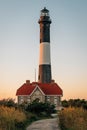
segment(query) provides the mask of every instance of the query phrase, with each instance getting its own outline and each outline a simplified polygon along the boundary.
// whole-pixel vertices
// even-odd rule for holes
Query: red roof
[[[62,93],[63,93],[61,88],[55,83],[42,83],[35,82],[27,84],[26,83],[21,86],[17,91],[16,95],[18,96],[19,95],[30,95],[37,86],[38,84],[38,86],[42,91],[45,95],[62,95]]]

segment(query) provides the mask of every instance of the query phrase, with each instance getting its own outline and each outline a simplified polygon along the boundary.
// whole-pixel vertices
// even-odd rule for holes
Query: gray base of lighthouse
[[[51,65],[39,65],[39,74],[38,81],[41,83],[50,83],[51,81]]]

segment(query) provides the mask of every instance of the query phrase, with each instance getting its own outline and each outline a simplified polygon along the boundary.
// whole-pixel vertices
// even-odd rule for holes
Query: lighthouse
[[[55,79],[53,82],[52,78],[51,69],[51,64],[50,47],[50,28],[51,20],[49,14],[49,10],[48,10],[45,8],[41,10],[40,18],[38,22],[40,26],[40,46],[39,63],[39,69],[38,78],[38,82],[30,82],[30,80],[26,80],[26,81],[21,87],[17,89],[16,95],[18,100],[18,104],[21,104],[27,102],[25,103],[30,103],[38,99],[39,102],[50,102],[50,103],[55,105],[58,110],[61,106],[61,98],[63,94],[63,92],[59,85],[55,82]]]
[[[38,82],[41,83],[51,83],[52,78],[51,73],[51,64],[50,49],[50,28],[51,20],[49,14],[49,10],[48,10],[45,8],[41,10],[40,18],[38,22],[40,26],[40,47],[39,62],[39,67]]]

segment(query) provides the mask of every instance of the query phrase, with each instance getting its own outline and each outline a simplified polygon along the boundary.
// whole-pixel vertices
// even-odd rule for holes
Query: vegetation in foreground
[[[63,110],[59,113],[59,117],[61,130],[87,130],[87,100],[83,99],[70,99],[67,101],[68,100],[63,100],[62,102]]]
[[[84,110],[84,109],[80,107],[81,108],[70,107],[68,108],[66,108],[59,113],[59,117],[60,125],[61,130],[87,130],[87,110]]]
[[[25,130],[26,126],[30,124],[32,122],[37,120],[46,118],[50,118],[52,113],[56,113],[55,106],[47,102],[48,103],[43,103],[36,100],[29,104],[25,103],[24,103],[20,105],[16,104],[14,100],[12,99],[2,99],[4,100],[0,100],[0,130]],[[87,130],[87,101],[83,99],[82,100],[78,99],[70,99],[69,101],[63,100],[62,103],[64,108],[65,109],[60,112],[59,111],[59,115],[61,130]]]
[[[11,107],[11,108],[5,106],[4,108],[4,106],[0,106],[0,130],[16,130],[20,124],[20,127],[23,127],[24,123],[25,119],[26,121],[26,116],[25,115],[22,111],[16,110],[16,109]]]
[[[16,104],[13,99],[2,99],[4,100],[0,100],[0,130],[25,130],[26,126],[30,124],[29,123],[33,122],[33,121],[45,118],[47,118],[51,117],[51,113],[55,113],[56,112],[55,110],[55,106],[50,104],[51,103],[46,102],[48,103],[43,103],[36,100],[33,102],[29,104],[24,103],[20,105]]]

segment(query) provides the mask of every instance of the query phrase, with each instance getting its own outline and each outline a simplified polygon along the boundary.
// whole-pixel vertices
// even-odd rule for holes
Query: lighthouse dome
[[[47,8],[45,6],[44,9],[41,10],[41,16],[49,16],[49,10],[45,9]]]

